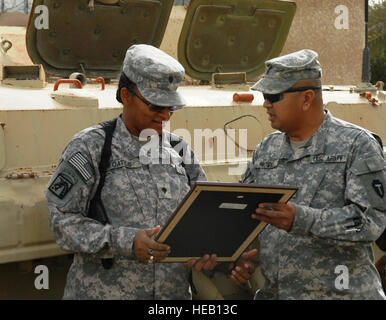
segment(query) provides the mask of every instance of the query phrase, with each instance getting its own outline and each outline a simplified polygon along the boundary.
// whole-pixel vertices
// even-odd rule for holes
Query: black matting
[[[246,236],[250,234],[258,225],[260,221],[251,218],[251,214],[255,212],[256,208],[261,201],[268,202],[277,202],[282,196],[282,194],[275,194],[262,196],[262,194],[229,192],[224,200],[224,193],[219,191],[208,191],[206,192],[201,192],[194,202],[187,211],[182,219],[168,236],[166,243],[171,246],[172,250],[168,257],[181,257],[183,256],[200,257],[206,254],[216,253],[220,257],[232,256],[244,241]],[[224,201],[241,204],[247,202],[248,204],[246,208],[242,210],[218,208]],[[202,246],[202,242],[210,244],[211,252],[203,252],[209,249]],[[201,216],[205,216],[205,220],[197,219],[195,216],[199,211]],[[238,197],[244,196],[244,202]],[[181,241],[185,242],[181,246]]]
[[[202,182],[197,184],[201,189],[197,190],[197,185],[187,196],[157,238],[171,247],[171,252],[164,262],[186,261],[192,258],[201,257],[205,254],[217,254],[217,257],[223,257],[218,261],[230,261],[235,260],[235,254],[242,246],[247,247],[246,240],[262,223],[260,233],[266,224],[251,218],[260,202],[283,202],[282,199],[286,199],[285,202],[295,193],[297,188],[293,187],[277,187],[257,186],[263,188],[261,192],[248,192],[232,191],[232,187],[244,187],[244,190],[252,190],[248,187],[256,187],[257,185],[214,183],[206,183]],[[201,185],[218,185],[221,190],[204,190]],[[197,196],[192,200],[187,209],[183,209],[184,203],[188,203],[195,191]],[[225,203],[233,207],[238,205],[245,206],[244,208],[230,209]],[[224,187],[228,186],[230,191],[225,191]],[[270,188],[275,191],[270,193]],[[179,212],[180,218],[176,217]]]

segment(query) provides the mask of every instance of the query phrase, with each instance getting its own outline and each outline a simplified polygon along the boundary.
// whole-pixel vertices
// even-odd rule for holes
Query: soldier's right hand
[[[213,270],[217,263],[217,255],[215,254],[205,254],[204,256],[199,259],[191,259],[187,261],[184,265],[185,268],[189,269],[193,268],[198,271],[205,270]]]
[[[142,262],[147,263],[153,263],[158,262],[164,259],[168,255],[170,251],[170,247],[167,245],[159,243],[152,239],[153,236],[157,234],[160,230],[160,226],[154,227],[156,228],[139,230],[136,234],[134,239],[133,248],[135,256]]]
[[[257,249],[253,249],[251,250],[243,253],[239,259],[237,261],[235,266],[232,262],[229,266],[230,273],[229,277],[235,285],[240,285],[244,284],[249,281],[252,277],[252,276],[255,271],[255,267],[251,259],[258,253]]]

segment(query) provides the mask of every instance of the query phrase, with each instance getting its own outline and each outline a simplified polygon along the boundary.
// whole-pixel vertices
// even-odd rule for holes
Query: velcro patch
[[[73,185],[72,181],[63,174],[59,173],[57,177],[55,179],[51,184],[48,189],[60,199],[63,199],[73,186]]]
[[[311,159],[311,163],[343,163],[347,161],[347,156],[345,155],[313,155]]]
[[[69,159],[68,161],[78,172],[82,178],[85,182],[89,180],[92,176],[91,168],[89,163],[87,159],[79,152],[78,152]]]
[[[384,189],[383,185],[380,180],[373,180],[372,185],[376,193],[382,198],[384,197]]]
[[[159,198],[163,198],[170,199],[172,198],[171,191],[171,189],[170,184],[166,183],[157,183],[157,187],[159,196]]]

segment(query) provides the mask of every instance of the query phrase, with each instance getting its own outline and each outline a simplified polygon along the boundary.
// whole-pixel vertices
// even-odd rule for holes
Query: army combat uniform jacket
[[[104,225],[95,220],[86,217],[90,201],[95,193],[99,180],[98,166],[100,161],[105,134],[100,125],[86,129],[77,134],[62,153],[58,168],[49,183],[46,193],[48,203],[50,225],[57,242],[62,249],[76,252],[68,274],[64,295],[64,299],[191,299],[188,272],[181,263],[168,263],[146,264],[137,260],[132,249],[134,237],[139,230],[152,228],[158,225],[163,226],[190,188],[189,183],[206,179],[202,168],[197,164],[181,165],[181,157],[171,146],[166,138],[170,133],[164,132],[160,152],[147,158],[146,152],[143,159],[150,161],[140,161],[141,142],[129,133],[119,116],[113,136],[111,147],[112,153],[101,196],[108,217],[111,223]],[[111,269],[106,270],[101,263],[101,258],[111,258],[115,259]]]
[[[244,177],[244,183],[293,185],[299,188],[293,199],[296,209],[295,218],[289,233],[269,224],[259,236],[259,259],[266,284],[256,293],[255,299],[385,299],[379,276],[375,267],[371,243],[380,236],[386,225],[386,199],[385,195],[386,179],[385,161],[379,144],[368,132],[361,128],[333,117],[327,112],[324,121],[299,154],[294,154],[287,135],[280,132],[275,132],[264,139],[254,151],[253,157]]]

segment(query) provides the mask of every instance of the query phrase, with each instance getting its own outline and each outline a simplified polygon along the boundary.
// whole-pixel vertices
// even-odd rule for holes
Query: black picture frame
[[[269,202],[286,203],[296,192],[298,188],[293,186],[266,185],[234,183],[206,182],[197,182],[177,208],[155,239],[157,242],[168,244],[171,248],[171,253],[161,262],[185,262],[191,259],[199,259],[205,254],[216,253],[218,262],[236,261],[254,239],[265,227],[266,223],[251,218],[251,214],[254,213],[259,203]]]

